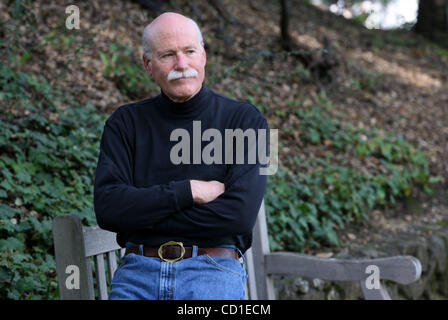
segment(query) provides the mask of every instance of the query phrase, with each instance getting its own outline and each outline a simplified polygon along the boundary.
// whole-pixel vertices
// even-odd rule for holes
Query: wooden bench
[[[390,297],[382,283],[378,289],[365,284],[369,275],[368,266],[376,266],[379,273],[380,279],[394,281],[401,284],[411,284],[420,278],[422,268],[419,260],[411,256],[398,256],[375,259],[348,260],[344,259],[323,258],[310,255],[288,252],[270,252],[269,245],[264,204],[263,200],[254,230],[252,248],[245,253],[248,281],[246,285],[248,299],[254,300],[263,299],[276,299],[271,274],[292,274],[308,278],[338,281],[359,281],[366,300],[388,300]],[[57,216],[53,222],[53,229],[56,265],[60,296],[64,300],[91,300],[98,299],[103,300],[108,298],[108,288],[120,258],[124,255],[124,250],[116,242],[116,234],[96,227],[83,227],[80,218],[73,214]],[[79,283],[73,281],[79,270]]]

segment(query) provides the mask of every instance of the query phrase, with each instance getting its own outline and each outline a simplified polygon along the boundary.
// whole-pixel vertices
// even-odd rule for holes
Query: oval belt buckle
[[[185,249],[182,242],[173,241],[169,241],[161,245],[158,250],[158,254],[161,260],[165,262],[175,262],[180,260],[183,259],[185,253]],[[177,245],[181,247],[181,254],[178,258],[172,259],[167,259],[162,256],[163,247],[170,245]]]

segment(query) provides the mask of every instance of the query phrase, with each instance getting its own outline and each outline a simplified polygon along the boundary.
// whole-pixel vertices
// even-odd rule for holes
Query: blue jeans
[[[147,257],[140,254],[128,254],[123,257],[117,270],[112,280],[109,300],[230,300],[245,300],[245,284],[247,275],[241,262],[233,258],[213,257],[206,255],[197,256],[197,247],[193,246],[193,256],[176,262],[164,262],[157,257]]]

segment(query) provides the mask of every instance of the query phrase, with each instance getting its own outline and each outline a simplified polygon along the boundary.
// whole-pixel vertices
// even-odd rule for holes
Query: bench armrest
[[[350,260],[346,259],[324,258],[303,254],[287,252],[275,252],[265,255],[265,261],[266,273],[271,274],[297,274],[304,277],[313,278],[317,278],[325,280],[342,281],[360,281],[367,278],[372,273],[367,271],[367,267],[371,265],[378,267],[380,279],[389,280],[402,284],[409,284],[418,280],[421,276],[422,268],[420,261],[414,257],[410,256],[397,256],[374,259],[356,259]]]

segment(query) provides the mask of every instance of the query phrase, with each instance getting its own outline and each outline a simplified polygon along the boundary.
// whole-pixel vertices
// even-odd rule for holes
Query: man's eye
[[[165,53],[167,54],[163,54],[159,57],[162,59],[164,59],[171,58],[173,55],[173,53]]]
[[[187,53],[190,54],[194,54],[195,52],[195,50],[187,50]]]

